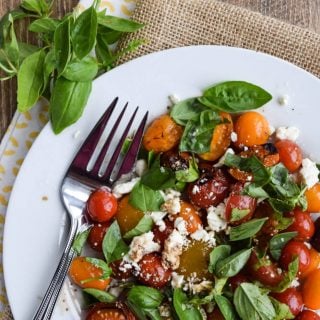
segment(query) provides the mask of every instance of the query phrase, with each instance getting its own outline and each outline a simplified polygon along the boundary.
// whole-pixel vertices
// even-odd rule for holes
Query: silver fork
[[[88,136],[73,160],[62,182],[60,190],[62,201],[69,215],[70,221],[70,229],[65,248],[57,268],[43,299],[33,319],[36,320],[50,319],[59,294],[71,262],[76,253],[72,248],[72,244],[77,234],[87,229],[89,224],[84,213],[85,204],[90,194],[93,190],[102,186],[112,187],[113,183],[123,175],[129,173],[132,169],[137,157],[148,115],[148,111],[144,116],[137,129],[130,145],[122,161],[116,174],[113,174],[114,168],[119,158],[123,144],[129,132],[138,110],[137,106],[124,130],[107,167],[102,175],[99,174],[103,162],[118,127],[127,108],[128,103],[124,106],[110,132],[91,170],[87,169],[90,160],[95,150],[105,128],[118,102],[118,98],[115,98]]]

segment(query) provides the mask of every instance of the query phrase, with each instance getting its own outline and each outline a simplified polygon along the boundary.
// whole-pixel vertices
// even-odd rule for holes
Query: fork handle
[[[68,270],[75,253],[72,247],[73,241],[77,233],[79,223],[76,219],[72,219],[71,222],[70,229],[66,245],[63,253],[54,275],[38,309],[36,313],[33,318],[33,320],[50,320],[52,313],[66,276]]]

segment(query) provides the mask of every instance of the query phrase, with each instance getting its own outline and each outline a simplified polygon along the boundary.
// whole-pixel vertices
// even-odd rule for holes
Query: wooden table
[[[285,21],[301,27],[308,28],[316,32],[320,33],[320,0],[220,0],[223,1],[242,6]],[[16,84],[15,80],[0,83],[0,139],[1,139],[12,118],[16,108]],[[57,14],[62,15],[66,12],[70,11],[78,1],[76,0],[55,0],[55,10]],[[6,11],[20,4],[20,0],[0,0],[0,16],[3,16]],[[28,39],[29,35],[25,31],[26,28],[21,28],[20,35],[18,35],[24,39]]]

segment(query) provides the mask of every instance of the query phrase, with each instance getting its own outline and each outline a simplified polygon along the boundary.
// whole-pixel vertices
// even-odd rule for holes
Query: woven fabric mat
[[[213,0],[139,0],[133,18],[146,24],[145,28],[127,38],[122,45],[123,46],[131,40],[139,38],[147,39],[148,43],[135,52],[125,57],[121,63],[152,52],[175,47],[203,44],[223,45],[241,47],[267,53],[289,61],[320,77],[320,35],[312,32],[248,10],[232,5]]]

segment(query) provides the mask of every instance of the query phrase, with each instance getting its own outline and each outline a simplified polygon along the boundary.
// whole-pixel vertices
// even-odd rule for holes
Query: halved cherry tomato
[[[165,286],[170,280],[172,271],[164,268],[161,262],[162,261],[161,256],[155,253],[151,253],[146,255],[140,260],[139,265],[140,269],[138,277],[141,282],[152,287],[161,288]]]
[[[112,277],[116,279],[123,280],[125,280],[131,277],[132,274],[131,269],[125,269],[122,262],[124,261],[120,259],[121,260],[117,260],[110,263],[109,265],[112,270]]]
[[[190,234],[195,232],[196,231],[202,226],[202,222],[199,215],[195,209],[194,206],[184,201],[181,201],[180,204],[181,208],[179,213],[176,217],[180,217],[185,221],[187,230]]]
[[[279,153],[280,160],[289,171],[292,172],[296,171],[301,165],[302,161],[302,152],[299,146],[294,142],[290,140],[281,140],[275,143],[275,145]]]
[[[320,217],[318,217],[315,222],[315,232],[310,242],[315,249],[319,252],[320,252]]]
[[[235,144],[240,147],[247,146],[261,145],[266,143],[269,137],[270,133],[270,129],[269,124],[267,120],[264,116],[259,113],[252,111],[250,111],[243,114],[239,117],[235,123],[234,130],[237,134],[237,140]]]
[[[294,288],[289,288],[284,291],[279,293],[272,293],[272,296],[279,301],[287,305],[294,316],[298,315],[301,311],[303,307],[303,301],[301,293]]]
[[[318,183],[316,184],[305,192],[305,194],[307,201],[308,206],[307,209],[308,212],[320,212],[320,183]]]
[[[69,271],[69,275],[73,282],[82,288],[92,288],[102,290],[106,289],[110,282],[110,278],[106,279],[97,279],[103,275],[103,271],[101,268],[97,267],[88,261],[87,261],[85,257],[75,257],[71,263]],[[89,279],[94,279],[94,280],[86,281]]]
[[[99,223],[93,224],[92,228],[91,228],[88,236],[88,240],[87,240],[91,248],[99,252],[102,252],[102,245],[103,239],[110,225],[110,222],[106,222],[104,223]]]
[[[303,278],[307,277],[310,273],[317,269],[320,269],[320,253],[316,250],[313,248],[312,247],[309,251],[310,255],[310,263],[307,269],[305,270],[303,274]]]
[[[87,202],[87,210],[90,217],[93,221],[98,222],[106,222],[110,220],[116,214],[118,205],[115,196],[111,192],[104,188],[101,188],[94,191],[90,196]]]
[[[286,230],[287,232],[291,231],[290,232],[294,231],[298,233],[296,237],[295,236],[295,240],[301,241],[305,241],[310,239],[313,235],[315,231],[315,228],[314,223],[311,218],[309,213],[301,211],[300,209],[296,209],[288,215],[294,218],[293,222]]]
[[[169,236],[172,232],[174,228],[174,222],[167,219],[164,220],[166,228],[162,231],[160,231],[158,226],[156,224],[153,228],[152,231],[154,235],[153,241],[154,241],[160,244],[162,248],[164,247],[164,243],[165,241]]]
[[[308,269],[310,262],[310,253],[308,247],[303,243],[298,241],[292,240],[286,244],[282,250],[280,258],[280,264],[283,268],[287,270],[288,268],[289,263],[291,263],[297,256],[299,260],[299,274],[302,278],[304,274],[304,272]]]
[[[241,273],[238,273],[238,274],[228,279],[228,283],[231,288],[233,292],[243,283],[245,282],[249,282],[249,280],[247,276]]]
[[[320,316],[316,313],[310,310],[304,310],[294,319],[297,320],[320,320]]]
[[[125,304],[121,302],[111,303],[99,303],[101,302],[94,304],[91,308],[86,317],[86,320],[138,320]]]
[[[303,284],[302,291],[303,300],[305,304],[306,307],[315,310],[320,309],[320,269],[317,269],[308,275],[305,280]]]

